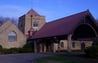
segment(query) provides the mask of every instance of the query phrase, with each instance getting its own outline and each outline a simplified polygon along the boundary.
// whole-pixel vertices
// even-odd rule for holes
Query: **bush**
[[[22,47],[25,48],[32,48],[32,45],[28,43],[29,44],[26,44]]]
[[[96,37],[95,39],[94,37],[93,43],[91,47],[87,47],[85,50],[86,55],[90,57],[96,57],[94,58],[98,57],[98,37]]]
[[[90,46],[92,47],[87,47],[85,50],[85,52],[88,57],[98,57],[98,46]]]
[[[0,44],[0,49],[2,49],[2,46]]]
[[[9,49],[10,53],[19,53],[20,48],[11,48]]]
[[[26,48],[20,48],[19,53],[28,53],[32,52],[32,49]]]
[[[19,48],[13,48],[7,49],[3,48],[1,52],[3,54],[7,54],[18,53],[19,52]]]
[[[0,46],[0,51],[3,49],[1,45]]]
[[[8,49],[2,49],[1,53],[4,54],[10,54],[12,52]]]
[[[32,45],[30,44],[26,44],[23,46],[24,47],[19,49],[19,53],[26,53],[33,52],[32,49]]]
[[[20,53],[26,53],[33,52],[32,49],[32,48],[31,44],[26,44],[22,47],[24,48],[9,48],[11,49],[2,48],[2,46],[0,46],[0,53],[3,54],[7,54]]]

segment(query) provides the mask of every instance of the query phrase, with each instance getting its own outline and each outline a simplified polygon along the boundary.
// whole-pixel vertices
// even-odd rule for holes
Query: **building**
[[[32,33],[32,38],[31,36],[28,40],[32,42],[30,43],[32,43],[34,47],[33,47],[35,52],[54,52],[62,50],[66,50],[70,52],[72,50],[84,50],[85,47],[91,46],[94,38],[97,37],[98,37],[98,27],[96,21],[89,11],[90,10],[87,10],[82,12],[66,17],[62,18],[46,23],[40,30],[33,34]]]
[[[37,31],[42,28],[45,23],[45,17],[40,15],[35,11],[32,9],[29,11],[24,15],[20,17],[19,16],[19,20],[18,24],[19,22],[18,26],[21,31],[27,36],[28,36],[28,31],[32,28],[35,30],[33,31]]]
[[[26,37],[15,25],[10,22],[12,21],[7,21],[7,22],[3,24],[0,28],[0,45],[4,48],[8,48],[6,49],[13,48],[20,48],[24,46],[25,43],[26,45]]]
[[[9,21],[8,21],[1,26],[0,29],[0,45],[4,48],[18,48],[23,47],[27,40],[27,43],[31,43],[32,44],[32,48],[36,54],[36,52],[54,52],[64,50],[69,51],[69,52],[73,50],[84,50],[85,47],[92,46],[93,40],[96,37],[98,37],[98,27],[96,21],[89,11],[89,10],[84,11],[73,15],[61,18],[50,22],[46,23],[45,18],[46,17],[39,14],[35,11],[32,8],[31,10],[27,12],[27,13],[22,16],[19,17],[18,28],[13,24]]]
[[[0,27],[0,45],[4,48],[9,48],[7,49],[12,48],[19,48],[23,47],[26,43],[28,36],[28,34],[29,30],[33,29],[33,31],[37,31],[42,28],[45,23],[45,17],[40,15],[35,11],[32,9],[31,10],[27,12],[27,13],[20,17],[19,18],[18,27],[16,27],[13,23],[12,25],[11,21],[8,21],[1,26]]]

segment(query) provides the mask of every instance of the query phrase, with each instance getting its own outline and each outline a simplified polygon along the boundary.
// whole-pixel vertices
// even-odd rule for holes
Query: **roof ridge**
[[[65,17],[55,20],[51,22],[49,22],[42,27],[44,28],[42,28],[37,32],[36,33],[33,37],[32,35],[32,39],[36,39],[49,37],[53,37],[58,36],[67,35],[71,33],[73,33],[73,32],[77,27],[78,25],[82,23],[83,22],[81,22],[84,17],[90,14],[92,14],[87,10],[79,13],[78,13]],[[59,30],[59,31],[58,32],[58,30]]]
[[[57,19],[53,20],[49,22],[47,22],[47,24],[50,23],[61,20],[62,19],[69,18],[73,16],[81,14],[84,14],[90,11],[88,10],[83,11],[78,13],[75,13],[71,15],[64,17]]]
[[[1,33],[7,29],[12,23],[10,21],[6,21],[0,28],[0,33]]]
[[[28,14],[30,15],[41,16],[33,9],[31,9],[25,14],[29,15]]]

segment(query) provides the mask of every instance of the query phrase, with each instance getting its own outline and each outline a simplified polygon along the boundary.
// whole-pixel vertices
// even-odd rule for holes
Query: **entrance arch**
[[[78,26],[73,33],[72,38],[73,40],[84,39],[89,39],[93,38],[97,36],[97,33],[95,29],[89,24],[82,24]]]
[[[89,41],[93,41],[93,37],[94,39],[97,35],[97,33],[95,29],[89,24],[82,24],[78,26],[75,30],[72,35],[72,40],[79,41],[81,46],[81,51],[85,51],[84,50],[86,46],[86,43]],[[82,40],[82,44],[81,42]]]

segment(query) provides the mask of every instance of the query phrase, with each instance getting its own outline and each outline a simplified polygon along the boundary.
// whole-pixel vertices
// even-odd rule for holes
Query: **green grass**
[[[35,60],[34,63],[98,63],[98,60],[92,59],[88,58],[90,59],[86,58],[80,57],[73,57],[62,55],[58,55],[54,56],[51,56],[38,59]]]

